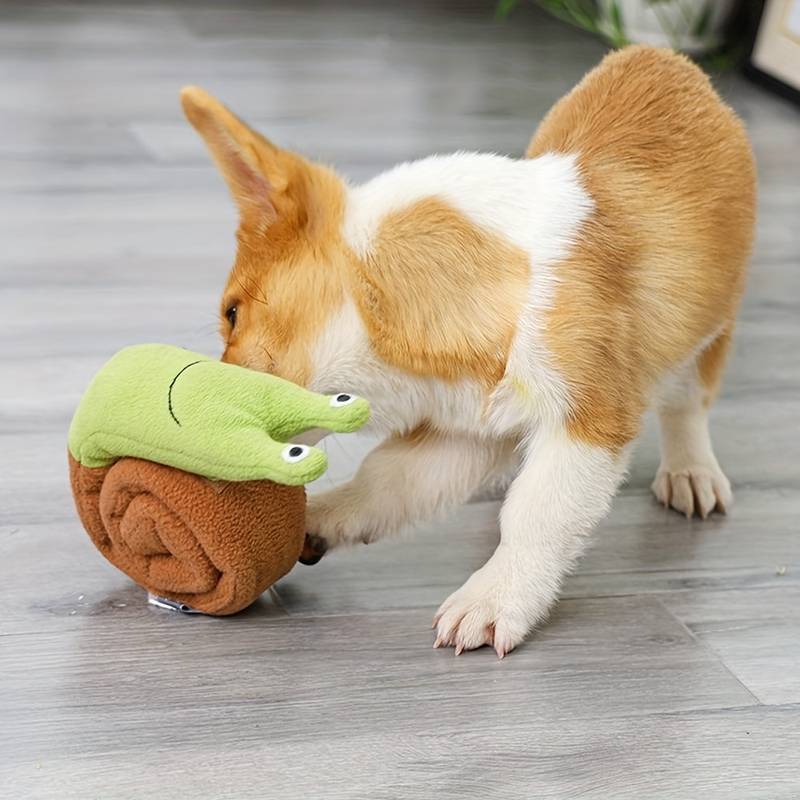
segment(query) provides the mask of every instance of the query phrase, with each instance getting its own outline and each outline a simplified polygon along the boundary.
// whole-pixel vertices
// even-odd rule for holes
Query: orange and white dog
[[[514,474],[500,515],[501,541],[491,559],[442,604],[435,618],[436,644],[469,650],[490,643],[501,658],[546,616],[593,526],[606,513],[621,479],[645,408],[654,404],[660,418],[662,461],[652,489],[660,501],[688,515],[724,511],[733,496],[712,449],[706,417],[720,380],[743,287],[754,222],[755,167],[743,126],[689,60],[664,50],[633,46],[610,55],[546,115],[522,160],[490,154],[463,152],[402,164],[356,187],[330,169],[271,144],[202,90],[189,87],[182,92],[184,110],[215,158],[241,211],[238,253],[221,305],[226,360],[285,377],[323,393],[352,388],[373,404],[372,426],[388,438],[367,457],[353,481],[309,500],[307,557],[346,543],[370,541],[467,500],[480,485],[502,474]]]

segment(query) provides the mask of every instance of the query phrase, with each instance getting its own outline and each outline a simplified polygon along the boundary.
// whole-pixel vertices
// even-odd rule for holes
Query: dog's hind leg
[[[697,514],[704,518],[714,510],[725,512],[732,502],[733,497],[729,481],[721,469],[713,451],[708,424],[708,411],[719,387],[730,342],[731,330],[727,327],[694,358],[683,365],[665,381],[659,396],[657,406],[660,428],[661,450],[661,463],[652,487],[655,496],[663,504],[684,513],[688,517]]]

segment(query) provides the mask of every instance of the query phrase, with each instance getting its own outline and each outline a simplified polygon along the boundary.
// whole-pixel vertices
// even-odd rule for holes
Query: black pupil
[[[300,456],[304,452],[302,448],[298,446],[290,447],[289,454],[291,457],[296,457]]]
[[[345,402],[351,399],[349,395],[345,394],[339,394],[335,399],[339,402]]]
[[[226,310],[226,317],[232,327],[235,326],[236,320],[237,310],[236,306],[232,306]]]

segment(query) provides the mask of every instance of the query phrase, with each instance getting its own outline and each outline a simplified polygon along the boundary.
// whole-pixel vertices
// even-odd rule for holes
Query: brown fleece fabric
[[[113,564],[151,593],[185,603],[210,615],[228,615],[245,608],[296,564],[304,542],[305,491],[302,486],[284,486],[269,481],[213,482],[187,472],[140,459],[123,458],[106,468],[86,468],[69,455],[70,478],[77,510],[83,524],[97,548]]]

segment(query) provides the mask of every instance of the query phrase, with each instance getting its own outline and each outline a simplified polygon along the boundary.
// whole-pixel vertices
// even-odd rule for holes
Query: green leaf
[[[495,11],[495,18],[498,20],[505,20],[518,4],[518,0],[498,0]]]
[[[627,38],[625,34],[622,16],[617,0],[613,0],[610,7],[610,11],[612,28],[611,34],[612,38],[612,42],[615,47],[620,47],[627,44]]]
[[[711,22],[712,12],[713,9],[711,0],[707,0],[705,5],[697,19],[693,27],[692,34],[699,39],[704,39],[707,34]]]
[[[598,19],[598,12],[596,0],[536,0],[537,4],[555,17],[570,24],[577,26],[596,35],[608,35],[607,31],[601,28]]]

